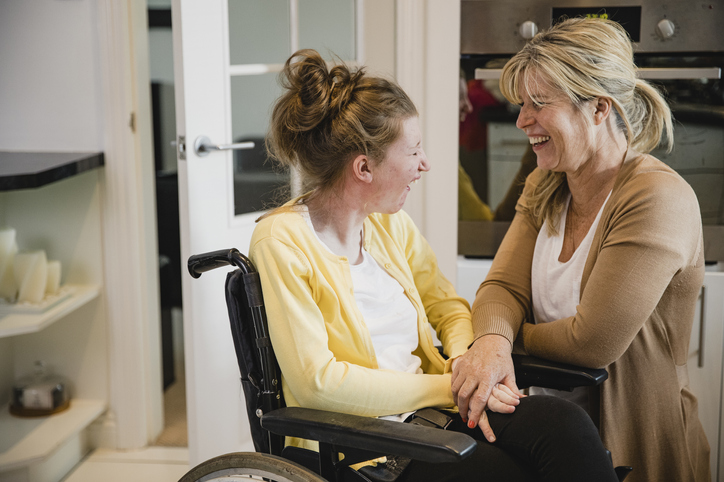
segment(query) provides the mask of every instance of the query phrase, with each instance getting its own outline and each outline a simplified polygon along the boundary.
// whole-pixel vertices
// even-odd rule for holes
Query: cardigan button
[[[386,269],[391,269],[391,267],[392,267],[390,263],[387,263],[384,265]]]

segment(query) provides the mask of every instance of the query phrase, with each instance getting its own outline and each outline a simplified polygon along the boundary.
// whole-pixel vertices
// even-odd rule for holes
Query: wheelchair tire
[[[235,481],[242,480],[243,476],[256,477],[252,480],[267,480],[273,482],[328,482],[317,474],[302,466],[281,457],[267,454],[251,452],[241,452],[222,455],[203,462],[192,469],[181,478],[179,482]]]

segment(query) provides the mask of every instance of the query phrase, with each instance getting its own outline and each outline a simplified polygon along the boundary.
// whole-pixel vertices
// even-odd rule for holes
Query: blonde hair
[[[637,70],[633,60],[633,48],[627,33],[618,23],[608,20],[575,18],[565,20],[536,36],[504,66],[500,82],[501,92],[513,104],[522,104],[521,92],[525,91],[534,103],[541,105],[531,84],[534,73],[551,87],[565,94],[575,107],[581,108],[585,102],[601,97],[610,99],[613,104],[617,127],[624,132],[629,148],[646,154],[658,145],[665,133],[665,144],[669,151],[673,148],[673,127],[670,109],[660,92],[649,83],[637,78]],[[531,212],[541,225],[547,220],[552,234],[557,232],[557,220],[569,193],[564,173],[548,171],[528,199]]]
[[[383,78],[366,75],[364,68],[353,70],[341,63],[329,69],[320,55],[311,48],[295,52],[287,61],[280,75],[280,82],[285,91],[274,106],[271,118],[270,134],[267,143],[270,154],[284,166],[296,168],[302,176],[303,201],[323,190],[336,188],[349,161],[362,153],[377,163],[382,161],[390,145],[401,136],[403,121],[418,114],[413,102],[395,82]]]

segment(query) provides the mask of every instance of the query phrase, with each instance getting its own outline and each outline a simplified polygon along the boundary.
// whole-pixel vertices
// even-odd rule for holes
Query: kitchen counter
[[[83,152],[79,153],[61,152],[35,152],[13,151],[0,151],[0,191],[7,191],[37,188],[81,173],[104,165],[104,156],[102,152]]]

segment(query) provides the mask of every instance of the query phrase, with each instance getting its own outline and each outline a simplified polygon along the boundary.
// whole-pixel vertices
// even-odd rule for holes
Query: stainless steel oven
[[[675,148],[670,154],[658,149],[653,154],[677,170],[691,185],[697,194],[702,214],[707,262],[724,261],[724,86],[721,82],[721,70],[724,65],[724,0],[707,1],[677,0],[666,2],[647,0],[619,0],[603,1],[581,0],[509,0],[504,2],[487,0],[463,0],[461,20],[461,72],[465,75],[473,108],[472,117],[461,124],[460,162],[478,197],[500,215],[489,221],[462,219],[459,224],[459,254],[474,257],[492,257],[509,225],[500,207],[508,193],[519,189],[516,179],[524,169],[528,139],[514,127],[518,110],[500,97],[497,84],[503,64],[541,29],[545,29],[562,17],[587,16],[604,16],[622,24],[632,37],[639,76],[661,86],[671,106],[675,121]]]

